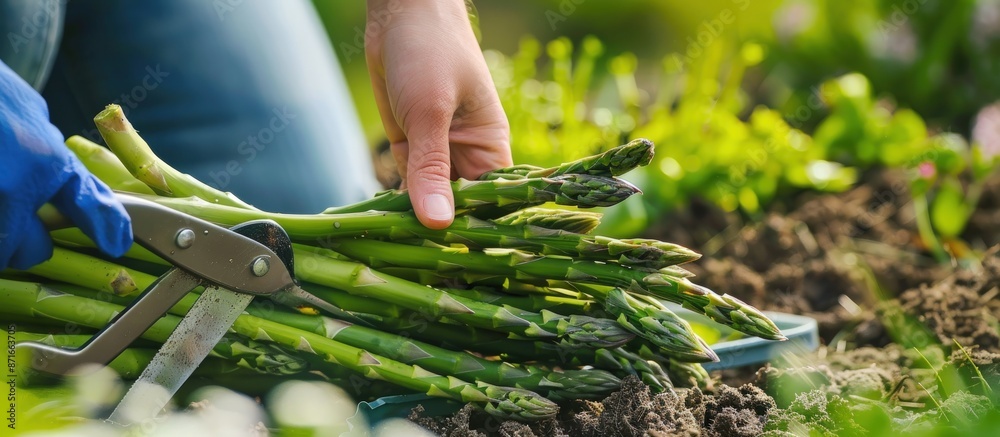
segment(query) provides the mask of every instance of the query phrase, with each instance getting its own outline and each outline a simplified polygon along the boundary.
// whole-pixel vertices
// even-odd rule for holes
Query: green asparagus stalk
[[[193,376],[209,376],[216,377],[227,374],[236,375],[240,377],[254,376],[263,374],[284,375],[292,374],[291,369],[283,369],[272,371],[275,367],[255,367],[237,362],[240,360],[225,359],[217,355],[210,355],[195,369]],[[136,379],[151,361],[157,350],[155,348],[129,347],[106,365],[124,379]],[[47,334],[22,331],[20,326],[14,337],[17,345],[26,342],[32,342],[65,348],[79,348],[91,339],[91,335]],[[18,379],[26,385],[32,385],[51,382],[54,378],[32,370],[30,365],[19,366]],[[304,360],[291,357],[297,363],[304,363]],[[303,367],[294,373],[304,372],[307,368]],[[273,348],[269,343],[266,347]]]
[[[498,248],[522,249],[548,255],[561,255],[585,260],[610,261],[645,269],[656,270],[699,259],[701,255],[679,245],[646,239],[628,239],[622,240],[599,236],[591,236],[529,225],[501,225],[469,216],[459,216],[447,229],[441,230],[428,229],[416,223],[406,227],[394,226],[375,230],[367,233],[366,237],[380,237],[394,240],[425,239],[442,244],[458,243],[477,249]]]
[[[647,294],[677,303],[745,333],[771,339],[784,339],[779,330],[768,318],[754,308],[728,295],[720,296],[706,288],[669,274],[631,269],[623,266],[536,255],[518,250],[488,250],[484,252],[462,251],[457,249],[445,250],[368,240],[344,240],[327,241],[338,252],[370,262],[434,270],[445,275],[470,271],[503,276],[519,280],[555,280],[621,287],[631,292]]]
[[[293,354],[277,345],[258,342],[227,333],[213,349],[208,356],[222,358],[239,367],[253,370],[259,373],[283,375],[298,374],[309,370],[307,363]],[[57,283],[42,285],[55,291],[95,300],[126,306],[131,303],[135,296],[116,296],[71,284]],[[197,299],[199,294],[192,293],[183,297],[179,303],[169,310],[169,314],[179,317],[184,316]],[[90,317],[98,317],[96,321],[91,321],[88,326],[95,328],[102,328],[101,316],[91,315]],[[139,280],[145,283],[153,280],[151,276],[141,273],[137,273]],[[257,302],[252,304],[273,311],[273,305]],[[157,337],[151,339],[162,343],[166,338]],[[171,323],[179,323],[179,319],[171,319]],[[92,314],[89,310],[83,313]]]
[[[696,363],[683,362],[671,359],[668,363],[666,371],[672,381],[677,385],[683,387],[697,387],[704,389],[709,387],[711,383],[711,379],[709,374],[700,364]]]
[[[65,142],[67,146],[80,160],[88,170],[108,185],[116,189],[131,192],[145,194],[154,194],[153,190],[148,186],[134,177],[122,163],[117,156],[107,149],[80,136],[75,135],[68,138]]]
[[[519,308],[531,311],[547,310],[561,314],[590,315],[601,318],[606,318],[599,303],[591,299],[565,296],[536,294],[530,295],[513,295],[501,292],[497,292],[491,287],[477,286],[469,289],[451,288],[444,289],[450,294],[461,296],[466,298],[498,305]]]
[[[238,199],[230,193],[217,190],[186,174],[182,173],[171,167],[157,157],[128,121],[119,105],[112,104],[108,106],[93,119],[108,146],[132,174],[159,194],[176,197],[194,196],[213,203],[248,209],[255,209]]]
[[[550,294],[533,294],[525,296],[514,296],[492,292],[483,287],[478,287],[471,289],[449,289],[448,292],[483,301],[513,306],[520,308],[547,309],[566,314],[588,314],[603,313],[601,309],[591,308],[592,304],[600,303],[610,318],[615,318],[622,327],[666,350],[667,354],[679,360],[699,362],[719,360],[717,355],[699,338],[686,321],[669,310],[653,306],[636,299],[620,289],[611,289],[605,290],[593,287],[591,291],[600,301],[585,300],[574,297],[566,297]]]
[[[561,362],[574,366],[592,366],[600,369],[604,369],[622,378],[628,375],[636,375],[655,392],[659,392],[672,388],[673,384],[669,376],[656,361],[644,359],[636,353],[629,351],[623,347],[602,349],[569,348],[557,343],[546,343],[536,342],[536,347],[530,354],[525,354],[523,349],[511,349],[507,352],[506,357],[523,360],[534,359],[543,359]]]
[[[501,418],[529,421],[553,417],[559,409],[555,404],[530,391],[481,383],[468,383],[452,376],[442,376],[352,347],[318,335],[245,314],[237,319],[232,328],[235,333],[256,340],[276,343],[303,352],[321,356],[327,361],[350,368],[368,377],[382,379],[423,393],[479,404],[489,413]],[[80,307],[106,316],[108,320],[124,308],[118,305],[91,300],[43,287],[39,284],[0,280],[0,300],[6,304],[0,308],[0,314],[6,313],[44,317],[84,324],[93,323],[97,318],[82,320]],[[143,336],[150,336],[152,332],[169,333],[172,329],[169,315],[160,319]]]
[[[511,360],[525,362],[553,362],[574,367],[583,366],[593,366],[610,372],[621,378],[627,375],[638,375],[654,389],[661,391],[672,386],[669,377],[657,363],[643,359],[637,354],[627,351],[622,347],[593,349],[583,348],[561,341],[521,341],[509,339],[498,333],[465,325],[446,324],[416,317],[396,319],[367,315],[363,315],[368,321],[382,329],[441,345],[450,349],[460,349],[478,352],[488,356],[499,356],[506,361]]]
[[[654,155],[654,148],[653,143],[645,139],[637,139],[625,144],[608,150],[602,153],[591,156],[550,168],[543,168],[527,165],[521,165],[509,167],[484,173],[479,179],[484,180],[550,177],[566,174],[585,174],[603,176],[619,176],[637,167],[644,166],[650,163]]]
[[[277,222],[295,239],[365,236],[371,238],[407,239],[417,237],[445,243],[473,244],[477,247],[523,248],[534,249],[544,253],[558,254],[604,261],[613,260],[642,267],[659,268],[698,259],[699,255],[681,246],[652,240],[634,239],[619,240],[603,237],[595,237],[532,226],[514,226],[495,224],[472,217],[457,217],[451,226],[443,230],[431,230],[422,226],[412,212],[389,213],[379,212],[340,214],[301,215],[266,213],[211,204],[194,198],[181,199],[157,197],[146,197],[160,204],[221,225],[230,226],[256,219],[271,219]],[[684,276],[679,273],[671,273],[675,276]]]
[[[155,354],[155,349],[130,347],[106,365],[125,379],[133,379],[139,375]],[[57,347],[70,348],[78,348],[87,342],[91,337],[90,335],[70,334],[60,334],[56,335],[31,332],[25,331],[19,326],[14,338],[16,344],[27,342],[39,343]],[[24,365],[17,365],[17,374],[18,384],[25,386],[44,385],[57,381],[52,376],[34,370],[25,354],[16,353],[16,359]]]
[[[615,288],[610,291],[604,301],[605,308],[608,312],[617,316],[617,320],[621,326],[662,348],[671,356],[681,361],[697,362],[704,361],[718,361],[718,357],[706,343],[699,337],[695,333],[687,322],[669,310],[657,308],[639,301],[621,289]]]
[[[650,387],[653,392],[661,392],[673,388],[673,384],[668,373],[655,361],[645,360],[636,354],[623,348],[618,348],[607,350],[595,350],[594,365],[599,366],[612,366],[606,361],[613,360],[622,367],[622,372],[637,376]],[[604,355],[605,351],[609,352]],[[584,357],[588,359],[591,357]]]
[[[612,321],[581,316],[564,317],[550,312],[532,313],[513,308],[501,307],[456,296],[449,295],[443,291],[411,282],[375,271],[363,264],[345,261],[322,255],[327,250],[315,248],[311,249],[296,246],[297,275],[303,280],[339,289],[355,295],[374,298],[437,317],[445,317],[475,326],[505,332],[521,338],[546,338],[567,337],[581,343],[602,347],[613,347],[631,339],[633,335],[622,329]]]
[[[607,206],[612,206],[639,192],[638,188],[623,180],[601,176],[568,174],[549,178],[536,178],[513,180],[472,180],[460,179],[452,183],[456,209],[468,209],[489,205],[518,209],[550,202],[558,204],[585,208]],[[323,214],[343,214],[377,210],[395,212],[408,211],[412,209],[408,193],[404,190],[388,190],[380,193],[370,199],[350,205],[328,208]]]
[[[105,291],[115,295],[122,296],[129,295],[139,290],[134,278],[138,272],[104,261],[98,258],[58,247],[54,247],[52,258],[44,262],[28,269],[27,272],[54,280],[66,280],[80,286]]]
[[[599,213],[580,210],[572,210],[554,209],[542,207],[532,207],[519,210],[512,213],[492,220],[495,224],[511,226],[532,226],[581,234],[588,234],[597,227],[603,214]]]
[[[50,236],[56,245],[72,250],[82,249],[96,249],[95,243],[78,228],[72,227],[49,231]],[[158,256],[138,244],[133,244],[123,258],[144,261],[165,266],[169,266],[170,264]],[[39,216],[43,212],[39,209]]]
[[[170,194],[171,191],[159,166],[158,158],[154,155],[146,142],[140,138],[126,118],[120,106],[112,104],[108,106],[95,117],[94,121],[109,147],[130,172],[134,176],[158,193]]]
[[[113,303],[90,299],[61,291],[41,284],[0,279],[0,295],[6,292],[22,299],[29,295],[33,295],[40,299],[54,298],[52,302],[45,304],[31,305],[10,303],[9,307],[5,306],[0,313],[18,316],[40,317],[97,329],[101,329],[112,321],[121,310],[122,306]],[[210,356],[226,359],[241,367],[255,370],[261,373],[286,374],[300,373],[308,370],[304,361],[293,356],[278,347],[240,339],[227,334],[213,349]],[[169,335],[176,327],[180,320],[179,316],[168,314],[157,320],[155,324],[143,334],[142,338],[159,343],[165,342]],[[80,292],[79,289],[65,288],[70,291]],[[71,303],[59,304],[64,301]]]
[[[325,336],[355,347],[408,364],[417,365],[436,373],[481,381],[497,385],[522,388],[539,393],[552,400],[567,399],[601,399],[620,387],[620,380],[607,372],[596,370],[582,371],[570,370],[556,372],[533,365],[514,366],[508,363],[487,360],[465,352],[457,352],[405,337],[355,325],[324,316],[296,314],[280,311],[264,313],[255,308],[250,308],[249,314],[262,317],[266,316],[269,320]]]

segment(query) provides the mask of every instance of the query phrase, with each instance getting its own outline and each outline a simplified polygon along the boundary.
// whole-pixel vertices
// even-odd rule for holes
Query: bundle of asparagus
[[[405,191],[387,190],[368,200],[308,216],[264,212],[177,171],[156,157],[114,104],[94,118],[111,151],[77,136],[66,141],[87,168],[114,189],[135,193],[160,204],[227,227],[255,219],[273,219],[293,237],[297,276],[304,288],[341,310],[334,314],[303,306],[298,313],[277,308],[266,300],[252,303],[199,371],[239,385],[253,374],[268,382],[309,374],[347,386],[360,398],[387,392],[385,381],[407,390],[478,404],[497,417],[527,421],[554,416],[562,400],[603,398],[615,390],[625,375],[636,375],[656,390],[706,382],[708,376],[698,363],[718,360],[708,345],[663,302],[673,302],[750,335],[776,340],[784,338],[774,324],[755,309],[734,298],[694,284],[681,265],[700,256],[685,247],[648,239],[616,239],[591,235],[601,215],[579,209],[617,204],[640,190],[617,177],[652,160],[653,144],[639,140],[552,169],[521,165],[486,173],[479,179],[453,182],[457,219],[444,230],[426,229],[417,221]],[[87,337],[47,334],[69,323],[84,335],[105,325],[162,271],[165,262],[137,245],[120,261],[98,258],[91,242],[76,229],[52,232],[57,247],[51,260],[24,272],[0,272],[0,317],[29,327],[23,338],[75,345]],[[197,299],[197,290],[175,306],[142,337],[150,344],[127,351],[111,367],[132,378]],[[380,381],[357,391],[359,377]],[[573,206],[578,209],[538,208],[545,203]]]

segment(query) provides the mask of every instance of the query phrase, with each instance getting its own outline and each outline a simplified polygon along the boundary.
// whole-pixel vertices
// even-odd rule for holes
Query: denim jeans
[[[119,103],[132,123],[157,154],[174,167],[265,210],[295,213],[317,212],[329,206],[362,200],[378,189],[370,157],[348,89],[333,50],[310,2],[303,0],[287,1],[119,0],[53,0],[65,10],[62,36],[50,77],[41,92],[49,104],[52,121],[67,136],[76,134],[101,141],[91,119],[107,104]],[[0,0],[0,22],[23,22],[6,12],[26,2],[18,0]],[[44,49],[34,52],[35,76],[44,76]],[[62,11],[48,12],[52,21],[63,17]],[[24,60],[27,49],[12,56]],[[2,57],[10,65],[19,64]]]

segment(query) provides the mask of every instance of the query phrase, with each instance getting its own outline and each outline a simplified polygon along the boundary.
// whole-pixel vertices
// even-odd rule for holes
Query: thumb
[[[448,133],[450,126],[450,118],[442,115],[419,125],[406,135],[409,145],[407,161],[407,182],[412,206],[420,222],[425,226],[432,229],[442,229],[450,225],[454,218],[454,202],[450,179],[451,169],[450,146],[448,140]]]

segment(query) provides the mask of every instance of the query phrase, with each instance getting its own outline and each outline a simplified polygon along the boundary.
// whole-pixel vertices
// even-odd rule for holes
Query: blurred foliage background
[[[914,202],[927,238],[958,236],[978,199],[982,181],[992,174],[1000,151],[1000,117],[975,117],[1000,96],[1000,0],[703,0],[699,2],[563,0],[477,0],[482,45],[512,126],[514,162],[549,166],[620,144],[631,138],[646,137],[658,144],[656,161],[639,174],[628,175],[647,194],[606,220],[605,234],[636,235],[664,214],[698,196],[727,210],[754,217],[773,202],[804,190],[839,191],[851,187],[868,168],[903,168],[911,173]],[[373,100],[363,54],[364,2],[315,2],[346,73],[369,140],[375,146],[384,136]]]
[[[762,103],[781,109],[792,109],[825,79],[856,71],[870,79],[876,96],[888,97],[949,129],[966,130],[976,110],[999,95],[1000,81],[1000,0],[705,0],[697,2],[668,2],[652,0],[478,0],[483,49],[513,55],[526,35],[545,42],[564,36],[576,44],[593,35],[604,44],[603,62],[622,52],[633,52],[640,61],[641,90],[656,90],[659,83],[655,78],[660,58],[670,54],[696,54],[704,49],[707,31],[713,41],[760,41],[767,49],[766,61],[745,86]],[[373,141],[380,133],[363,59],[364,2],[317,1],[316,5],[351,84],[366,127]],[[596,89],[608,76],[607,68],[597,68]]]

